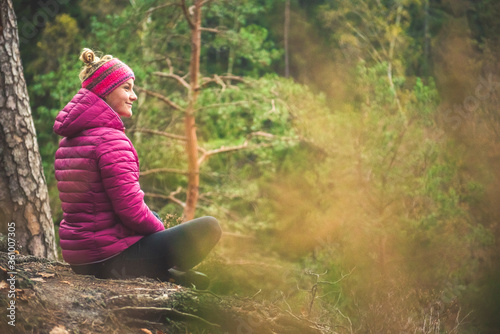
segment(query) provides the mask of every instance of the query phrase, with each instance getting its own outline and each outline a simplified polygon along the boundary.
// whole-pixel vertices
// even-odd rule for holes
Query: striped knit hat
[[[106,96],[119,86],[131,78],[135,80],[134,72],[124,63],[118,59],[111,56],[105,56],[101,59],[95,57],[93,51],[85,48],[80,58],[86,65],[86,67],[79,76],[82,82],[82,88],[86,88],[102,98]]]

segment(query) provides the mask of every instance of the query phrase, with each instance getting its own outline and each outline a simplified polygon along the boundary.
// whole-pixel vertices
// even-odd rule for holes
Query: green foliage
[[[323,23],[323,28],[329,32],[331,42],[337,44],[347,57],[360,58],[371,63],[391,62],[395,70],[401,75],[412,67],[409,67],[416,61],[422,61],[423,43],[415,43],[410,28],[410,24],[416,21],[422,22],[421,14],[424,6],[423,2],[419,0],[413,0],[392,2],[350,1],[343,1],[331,2],[321,6],[318,15]]]
[[[308,139],[318,149],[305,151],[306,158],[300,154],[290,157],[292,169],[285,170],[270,187],[270,200],[264,204],[276,213],[275,233],[279,242],[273,243],[280,254],[293,258],[303,258],[305,267],[317,273],[330,272],[327,281],[336,281],[338,277],[355,269],[346,281],[331,289],[332,295],[323,299],[327,303],[345,305],[351,319],[364,328],[378,322],[384,328],[390,323],[391,328],[404,328],[408,317],[419,317],[412,311],[427,300],[406,294],[414,288],[443,291],[437,298],[446,308],[461,298],[466,287],[467,273],[475,270],[477,263],[470,255],[470,249],[486,249],[492,242],[492,236],[467,210],[470,203],[481,199],[481,187],[474,181],[463,183],[461,163],[450,157],[447,146],[433,141],[428,135],[439,130],[433,120],[432,114],[437,108],[438,96],[433,84],[425,85],[418,79],[413,89],[405,89],[404,79],[395,78],[404,114],[399,112],[387,79],[387,64],[381,63],[371,66],[361,63],[356,69],[354,86],[358,94],[344,110],[330,111],[312,104],[294,115],[298,136]],[[394,298],[381,302],[388,290],[394,291]],[[372,311],[380,308],[390,312],[379,313]],[[340,290],[349,291],[349,296],[339,294]]]
[[[262,18],[273,8],[273,1],[268,0],[256,2],[247,0],[237,2],[225,0],[212,3],[208,6],[205,14],[207,25],[216,25],[222,32],[214,36],[207,36],[208,45],[207,56],[216,61],[216,68],[222,73],[226,72],[241,75],[248,75],[257,76],[269,72],[270,65],[281,57],[282,53],[274,41],[269,39],[269,29],[261,24]]]
[[[244,84],[222,88],[212,87],[202,90],[198,102],[200,106],[197,111],[198,134],[201,145],[206,151],[223,147],[237,147],[234,151],[213,155],[201,168],[201,184],[202,196],[199,208],[201,212],[219,217],[231,217],[231,230],[244,232],[264,230],[270,228],[268,220],[255,221],[255,208],[260,199],[258,180],[272,175],[279,167],[283,157],[293,153],[296,140],[291,123],[291,111],[283,92],[294,84],[270,75],[257,80],[248,79]],[[183,170],[186,166],[182,143],[163,138],[135,133],[134,142],[139,153],[141,162],[141,169],[146,170],[165,167]],[[151,128],[174,133],[182,133],[182,119],[174,114],[168,117],[153,106],[146,116],[142,109],[131,128]],[[180,185],[184,186],[186,181],[184,176],[177,174],[159,173],[154,175],[144,177],[141,181],[146,192],[158,192],[166,196]],[[155,204],[161,214],[173,209],[172,203],[158,200]],[[162,148],[151,151],[150,147]],[[297,97],[301,89],[296,89]]]
[[[40,55],[31,65],[33,70],[37,73],[46,73],[49,71],[53,71],[59,68],[59,61],[71,55],[72,56],[79,51],[80,35],[80,29],[78,28],[76,20],[68,14],[63,13],[56,16],[54,22],[47,24],[41,35],[41,38],[37,45]]]
[[[200,108],[198,122],[202,125],[199,134],[203,137],[214,137],[218,139],[236,139],[245,138],[254,132],[261,131],[268,132],[277,136],[289,135],[289,120],[290,116],[285,103],[279,101],[280,95],[280,83],[277,77],[264,77],[260,79],[248,81],[245,85],[234,86],[224,90],[216,89],[208,89],[203,91],[199,99]]]

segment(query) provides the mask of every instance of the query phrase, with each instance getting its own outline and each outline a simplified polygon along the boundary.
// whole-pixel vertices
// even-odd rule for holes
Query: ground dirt
[[[218,296],[207,291],[200,291],[150,279],[104,280],[93,277],[74,274],[67,264],[30,256],[16,255],[15,275],[10,276],[8,253],[0,252],[0,306],[3,310],[0,322],[0,333],[40,333],[47,334],[82,333],[151,333],[155,334],[170,333],[226,333],[237,334],[296,333],[325,333],[311,323],[288,313],[269,303],[257,302],[249,298],[239,298],[228,296]],[[8,310],[11,301],[15,301],[15,326],[9,325]],[[15,278],[15,298],[11,298],[12,292],[8,278]]]

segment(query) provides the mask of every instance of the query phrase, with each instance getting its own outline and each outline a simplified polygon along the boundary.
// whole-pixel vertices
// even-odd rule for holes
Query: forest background
[[[236,294],[281,305],[283,309],[339,332],[396,333],[497,333],[500,327],[500,260],[499,255],[500,219],[500,88],[500,4],[493,0],[396,0],[392,1],[296,0],[215,0],[206,2],[202,10],[201,87],[196,107],[197,131],[203,159],[200,171],[200,194],[196,214],[218,217],[225,232],[222,242],[201,268],[214,278],[211,290],[218,294]],[[187,105],[186,90],[178,79],[188,75],[190,54],[190,25],[175,1],[143,0],[52,0],[40,1],[14,0],[18,23],[21,53],[56,230],[62,215],[52,166],[59,138],[51,132],[56,114],[80,88],[78,54],[84,46],[121,58],[135,70],[139,99],[132,118],[125,120],[126,129],[138,152],[141,164],[141,183],[148,205],[173,225],[181,221],[187,183],[183,141],[174,135],[183,133],[183,111]]]

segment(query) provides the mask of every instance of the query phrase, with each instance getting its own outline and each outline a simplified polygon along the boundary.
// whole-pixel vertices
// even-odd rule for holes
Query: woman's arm
[[[139,178],[139,164],[137,154],[132,144],[123,132],[115,130],[101,136],[101,143],[96,147],[96,155],[103,184],[106,192],[111,201],[114,210],[124,224],[130,229],[138,233],[146,235],[160,231],[165,229],[162,222],[156,218],[152,212],[144,202],[144,192],[140,189]]]

